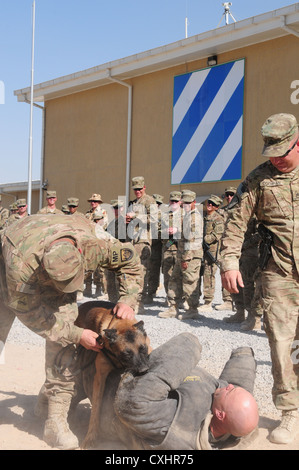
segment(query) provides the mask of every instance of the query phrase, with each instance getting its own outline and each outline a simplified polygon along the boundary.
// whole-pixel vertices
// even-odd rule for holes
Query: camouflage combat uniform
[[[134,211],[135,216],[127,226],[127,239],[132,242],[140,258],[143,270],[143,288],[140,293],[138,301],[140,305],[143,305],[144,299],[146,298],[148,291],[148,287],[150,263],[152,239],[151,232],[151,226],[156,227],[158,226],[157,213],[157,206],[154,198],[148,194],[144,194],[141,198],[130,201],[127,213],[133,213]],[[133,187],[134,189],[134,182],[139,178],[141,182],[137,185],[142,188],[145,182],[142,183],[141,177],[137,177],[132,179]]]
[[[153,194],[153,198],[155,199],[157,206],[157,230],[152,235],[151,255],[150,262],[149,274],[148,283],[148,291],[147,295],[145,299],[145,303],[152,303],[155,295],[159,287],[160,283],[160,277],[162,261],[162,250],[161,227],[161,222],[163,207],[163,196],[157,194]]]
[[[0,339],[4,344],[15,315],[31,330],[46,339],[46,392],[48,396],[63,392],[73,393],[75,377],[66,374],[60,375],[55,368],[55,359],[67,345],[79,343],[83,330],[74,325],[78,312],[75,291],[64,292],[59,289],[49,274],[45,260],[63,274],[63,265],[59,264],[61,258],[51,254],[53,243],[64,237],[73,239],[77,247],[76,252],[79,259],[82,272],[82,280],[76,284],[76,289],[82,288],[84,277],[84,269],[94,271],[98,264],[117,273],[120,285],[120,300],[134,308],[139,288],[140,264],[137,256],[131,244],[122,245],[116,240],[111,241],[99,239],[95,236],[94,225],[81,216],[66,217],[62,215],[54,215],[48,216],[32,215],[7,228],[2,235],[2,249],[1,278]],[[66,364],[72,351],[67,349],[64,357]],[[70,242],[65,242],[66,246],[63,250],[68,249]]]
[[[206,214],[204,218],[204,240],[207,244],[209,248],[209,251],[215,259],[219,261],[220,241],[224,231],[224,221],[222,215],[218,214],[218,211],[214,211],[211,215]],[[215,291],[215,278],[218,267],[208,256],[206,253],[204,257],[203,289],[204,301],[207,305],[211,304],[214,297]]]
[[[162,242],[163,246],[162,251],[162,271],[164,278],[164,287],[167,295],[170,278],[173,274],[173,270],[177,260],[178,250],[178,243],[181,236],[182,228],[183,212],[180,207],[179,210],[175,212],[169,211],[165,212],[162,217]],[[182,280],[182,274],[181,270],[177,270],[177,278],[173,281],[176,282],[178,292],[178,298],[183,299]],[[168,228],[177,228],[177,231],[175,235],[169,235]]]
[[[3,207],[0,207],[0,231],[9,217],[9,210]],[[0,197],[0,204],[1,202],[1,195]]]
[[[253,170],[239,187],[234,201],[234,209],[227,224],[225,236],[223,237],[221,253],[222,261],[222,272],[239,269],[239,261],[244,235],[251,217],[255,214],[259,223],[263,224],[273,237],[273,241],[270,258],[261,273],[262,290],[264,311],[264,324],[270,345],[272,362],[272,370],[274,381],[272,392],[274,403],[279,410],[296,410],[299,406],[299,365],[296,356],[296,347],[299,341],[299,326],[298,322],[299,302],[299,166],[289,172],[280,172],[270,161],[266,161]],[[262,133],[265,143],[263,154],[266,158],[282,156],[289,149],[289,144],[298,132],[298,126],[294,117],[290,118],[291,115],[275,115],[267,120],[262,129]],[[285,120],[290,128],[283,126]]]
[[[171,306],[175,305],[178,307],[181,299],[179,289],[176,280],[178,277],[178,271],[181,271],[183,292],[184,298],[188,305],[189,309],[180,319],[187,319],[188,312],[191,317],[198,318],[197,310],[199,302],[199,280],[201,260],[203,256],[202,241],[203,225],[201,216],[196,208],[184,214],[183,223],[182,237],[178,242],[178,248],[177,261],[170,279],[168,289],[168,299]],[[193,191],[182,190],[182,201],[189,203],[193,197],[195,201],[196,194]],[[187,262],[187,269],[182,269],[182,262]]]

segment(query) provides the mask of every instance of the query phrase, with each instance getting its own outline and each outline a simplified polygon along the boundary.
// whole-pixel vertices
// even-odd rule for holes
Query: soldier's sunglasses
[[[218,207],[219,206],[210,200],[209,199],[207,203],[213,205],[214,207]]]

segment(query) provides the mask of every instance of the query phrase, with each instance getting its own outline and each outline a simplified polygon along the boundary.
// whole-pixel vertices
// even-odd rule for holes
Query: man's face
[[[207,213],[210,214],[217,210],[218,208],[219,207],[212,202],[213,201],[208,200],[207,205]]]
[[[54,206],[56,202],[57,198],[55,197],[51,197],[47,199],[49,207],[50,206]]]
[[[100,201],[90,201],[90,204],[92,209],[96,209],[96,207],[98,207],[100,203],[98,202]]]
[[[137,199],[140,199],[145,193],[145,188],[146,190],[145,186],[142,188],[140,188],[134,189],[134,192]]]
[[[225,197],[226,199],[228,204],[230,203],[233,198],[234,194],[233,192],[227,192],[225,193]]]
[[[286,156],[278,157],[270,157],[269,159],[273,166],[278,170],[283,173],[288,173],[290,172],[299,166],[299,139],[292,150],[292,147],[298,138],[298,135],[290,144],[289,149],[291,149],[287,155]]]
[[[18,208],[18,212],[20,216],[24,215],[26,213],[27,209],[27,205],[23,206],[21,206]]]
[[[173,212],[177,211],[180,208],[181,202],[179,201],[170,200],[169,203],[169,209]]]
[[[73,214],[77,211],[77,206],[68,206],[69,210],[70,213]]]

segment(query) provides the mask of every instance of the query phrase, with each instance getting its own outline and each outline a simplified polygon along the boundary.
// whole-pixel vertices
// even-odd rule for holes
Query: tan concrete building
[[[87,199],[94,193],[100,193],[105,203],[119,196],[133,196],[130,186],[131,177],[141,175],[145,177],[148,194],[158,193],[163,195],[166,202],[171,190],[187,188],[195,191],[199,199],[213,193],[221,195],[226,186],[237,186],[250,170],[262,162],[260,128],[269,115],[279,112],[292,113],[299,116],[299,3],[234,23],[167,45],[39,84],[34,86],[34,102],[43,103],[45,116],[42,180],[48,180],[48,189],[56,189],[60,205],[73,195],[80,199],[80,212],[89,209]],[[171,176],[174,76],[208,68],[207,60],[211,56],[217,56],[217,65],[245,59],[242,158],[242,174],[240,180],[171,185]],[[30,100],[30,88],[14,91],[19,101]]]

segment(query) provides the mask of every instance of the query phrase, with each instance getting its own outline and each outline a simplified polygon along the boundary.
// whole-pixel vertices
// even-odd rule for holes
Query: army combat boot
[[[233,306],[231,301],[226,301],[221,304],[216,306],[215,305],[215,309],[219,311],[229,310],[233,310]]]
[[[49,397],[48,402],[48,418],[45,423],[43,439],[50,446],[63,450],[71,450],[79,447],[79,443],[77,438],[70,430],[67,420],[72,396],[67,393],[61,393],[54,396]]]
[[[202,305],[198,307],[198,312],[208,312],[212,311],[212,302],[210,301],[204,301],[206,302]]]
[[[198,313],[197,308],[191,308],[191,307],[181,315],[178,316],[179,320],[183,320],[194,319],[198,319],[202,318]]]
[[[245,321],[245,313],[244,309],[239,309],[241,310],[237,310],[237,311],[234,315],[227,317],[224,318],[224,321],[228,323],[241,323]]]
[[[247,319],[243,322],[242,323],[240,328],[244,331],[259,330],[261,329],[261,318],[260,316],[248,315]]]
[[[83,293],[84,296],[87,297],[92,297],[92,284],[90,283],[86,283],[85,289]]]
[[[171,305],[167,310],[159,313],[158,316],[160,318],[176,318],[178,315],[179,311],[177,306],[175,305]]]
[[[298,410],[286,410],[282,412],[282,419],[280,425],[271,432],[270,437],[270,442],[278,444],[286,444],[292,442],[294,437],[297,426],[298,420]]]

